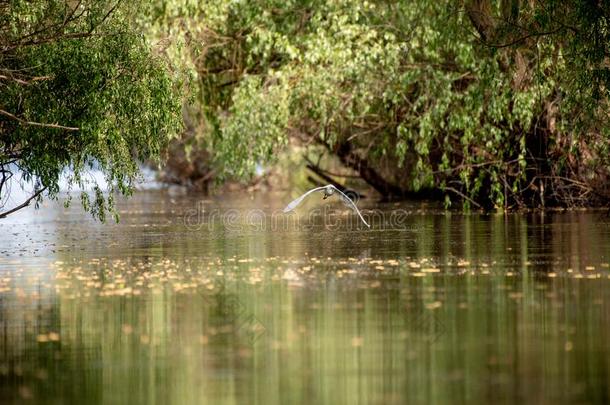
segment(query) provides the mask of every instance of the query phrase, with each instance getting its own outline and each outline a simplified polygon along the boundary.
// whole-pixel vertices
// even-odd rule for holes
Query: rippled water
[[[177,403],[283,403],[493,403],[499,402],[556,403],[609,403],[610,391],[610,222],[602,212],[579,212],[491,215],[448,213],[422,204],[378,205],[363,200],[364,214],[374,223],[371,230],[365,229],[338,203],[326,203],[338,212],[318,211],[312,218],[305,215],[320,204],[317,200],[299,209],[301,217],[285,223],[276,211],[290,196],[237,196],[203,201],[194,197],[173,196],[153,191],[140,193],[121,206],[122,223],[101,225],[92,221],[76,207],[66,210],[54,204],[0,222],[0,400],[10,403]]]

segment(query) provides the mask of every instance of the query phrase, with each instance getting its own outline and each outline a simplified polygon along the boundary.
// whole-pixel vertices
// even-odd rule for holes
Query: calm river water
[[[121,222],[103,225],[93,221],[76,206],[68,209],[51,202],[38,211],[29,210],[0,222],[0,399],[3,403],[156,404],[264,404],[321,403],[331,404],[558,403],[610,403],[610,220],[601,212],[530,213],[509,215],[448,213],[424,204],[377,204],[364,200],[359,203],[373,228],[362,227],[339,202],[313,200],[298,209],[299,217],[278,214],[291,195],[232,196],[208,200],[148,190],[120,204]]]

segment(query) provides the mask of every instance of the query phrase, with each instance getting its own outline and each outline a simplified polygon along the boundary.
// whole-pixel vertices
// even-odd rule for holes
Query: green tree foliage
[[[83,205],[97,218],[104,220],[107,212],[112,212],[114,193],[130,194],[139,172],[138,163],[157,158],[171,136],[180,130],[181,120],[180,101],[173,81],[162,58],[156,56],[142,34],[136,28],[133,12],[137,10],[137,4],[124,2],[78,1],[28,1],[0,1],[0,166],[2,176],[0,186],[0,200],[5,201],[9,178],[14,175],[22,176],[23,181],[36,183],[35,198],[40,199],[43,190],[52,198],[58,194],[60,177],[64,172],[70,185],[85,188],[89,180],[89,170],[96,168],[103,172],[109,187],[108,193],[102,192],[99,184],[94,184],[93,198],[84,191],[81,196]]]
[[[607,11],[588,10],[584,2],[569,2],[553,11],[537,4],[526,6],[517,1],[490,2],[479,0],[464,3],[448,1],[384,1],[338,0],[224,2],[219,0],[198,2],[167,0],[156,5],[151,13],[161,34],[176,41],[169,52],[191,70],[199,85],[195,111],[201,112],[195,138],[213,156],[215,171],[239,178],[249,178],[258,162],[270,162],[290,138],[309,144],[323,145],[385,196],[403,196],[423,190],[444,190],[448,204],[455,199],[480,208],[549,205],[583,205],[599,202],[608,177],[608,135],[598,105],[607,103],[606,85],[586,86],[607,75],[597,68],[606,61]],[[571,25],[560,38],[543,33],[556,30],[558,24]],[[581,112],[584,105],[593,106],[586,118]],[[592,20],[595,28],[592,33],[586,30]],[[583,51],[576,59],[569,53]],[[491,43],[498,39],[508,40],[499,44]]]
[[[552,92],[546,97],[541,97],[538,103],[542,108],[536,116],[536,125],[528,136],[528,151],[541,162],[534,166],[535,172],[531,182],[540,181],[541,199],[544,183],[551,187],[551,196],[565,205],[583,205],[608,202],[610,198],[610,127],[606,124],[610,91],[610,67],[607,63],[610,43],[610,6],[609,2],[555,1],[529,3],[521,0],[505,0],[493,2],[489,0],[469,0],[465,8],[477,33],[477,38],[490,55],[512,55],[515,63],[507,72],[515,75],[530,71],[534,80],[548,85]]]

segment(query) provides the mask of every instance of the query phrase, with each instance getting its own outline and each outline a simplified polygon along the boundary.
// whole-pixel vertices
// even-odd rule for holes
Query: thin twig
[[[44,76],[34,77],[29,80],[29,81],[14,77],[10,77],[5,75],[0,74],[0,79],[5,80],[12,80],[20,84],[24,85],[28,85],[32,83],[33,82],[43,80],[47,80],[51,78],[51,76]]]
[[[483,209],[483,207],[475,201],[463,193],[456,189],[452,187],[445,186],[444,188],[443,186],[443,190],[451,191],[460,196],[464,199],[468,201],[480,209]]]
[[[454,172],[459,170],[468,169],[478,168],[497,164],[501,166],[507,166],[519,162],[519,158],[508,161],[505,162],[501,160],[489,161],[480,163],[466,164],[461,164],[453,168],[449,168],[441,170],[432,171],[431,174],[439,174],[449,172]]]
[[[25,125],[53,128],[58,129],[62,129],[70,131],[78,131],[81,129],[77,127],[70,127],[64,126],[57,124],[51,124],[28,121],[18,117],[13,114],[1,109],[0,110],[0,115],[3,115],[13,119]]]
[[[33,199],[37,198],[40,194],[46,190],[46,187],[43,187],[43,188],[37,191],[31,196],[21,204],[7,211],[0,213],[0,219],[4,218],[13,213],[28,206]]]

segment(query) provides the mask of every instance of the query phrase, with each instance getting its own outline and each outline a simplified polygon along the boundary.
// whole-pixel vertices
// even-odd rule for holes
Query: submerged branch
[[[466,195],[453,187],[446,186],[442,188],[445,191],[450,191],[456,194],[465,200],[466,200],[480,209],[483,209],[483,207],[471,198]]]

